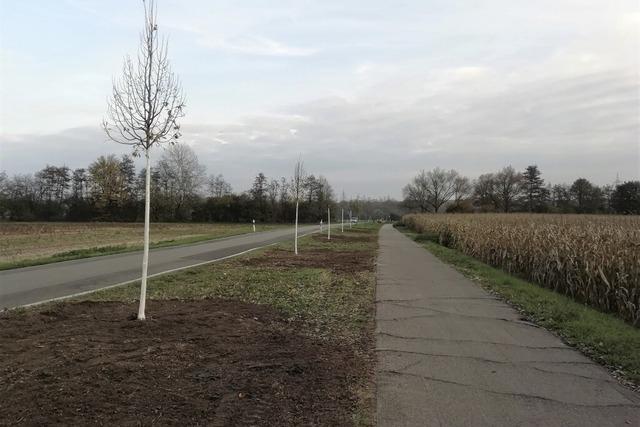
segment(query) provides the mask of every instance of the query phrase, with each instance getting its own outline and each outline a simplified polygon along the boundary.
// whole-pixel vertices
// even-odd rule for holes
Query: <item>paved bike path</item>
[[[398,231],[387,225],[381,229],[377,274],[376,350],[378,355],[377,380],[377,418],[379,427],[396,426],[640,426],[640,396],[618,384],[606,370],[566,345],[554,335],[521,319],[518,312],[489,294]]]

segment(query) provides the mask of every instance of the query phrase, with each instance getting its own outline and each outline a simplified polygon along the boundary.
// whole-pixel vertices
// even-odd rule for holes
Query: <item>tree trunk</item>
[[[296,201],[295,224],[295,230],[294,247],[294,251],[297,256],[298,253],[298,221],[299,203],[297,199]]]
[[[327,209],[328,215],[328,240],[330,240],[331,234],[331,223],[330,212],[330,208]]]
[[[150,159],[148,149],[145,153],[146,161],[145,192],[145,203],[144,226],[144,242],[141,283],[139,307],[137,319],[140,320],[145,320],[145,311],[146,295],[149,247],[150,210]]]

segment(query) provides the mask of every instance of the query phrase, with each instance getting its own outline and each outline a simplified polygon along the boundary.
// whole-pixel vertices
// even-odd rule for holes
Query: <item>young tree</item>
[[[145,320],[146,290],[149,250],[150,180],[150,151],[152,147],[165,143],[175,144],[181,135],[178,121],[184,114],[184,97],[178,77],[172,71],[168,58],[168,45],[166,40],[159,41],[156,10],[154,0],[144,1],[144,28],[141,34],[141,44],[135,61],[127,56],[125,60],[121,78],[113,83],[112,94],[108,102],[107,117],[103,122],[103,128],[109,138],[115,142],[132,146],[134,155],[144,155],[146,160],[145,177],[145,211],[144,244],[140,300],[137,319]]]
[[[294,197],[295,205],[295,220],[294,243],[294,251],[297,256],[298,253],[298,230],[299,208],[299,201],[302,194],[303,187],[305,179],[305,174],[302,160],[299,158],[294,167],[294,174],[291,189]]]

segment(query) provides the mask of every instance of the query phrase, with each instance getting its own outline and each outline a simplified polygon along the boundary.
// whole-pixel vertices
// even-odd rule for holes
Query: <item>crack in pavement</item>
[[[597,366],[594,362],[550,361],[500,361],[477,356],[458,355],[441,353],[432,353],[412,351],[381,348],[376,348],[375,352],[392,353],[396,353],[436,357],[455,358],[475,360],[486,363],[517,366],[518,365],[525,365],[537,363],[571,365]],[[563,371],[557,371],[545,369],[534,366],[526,366],[526,368],[552,374],[556,374],[565,375],[582,378],[605,383],[617,384],[617,382],[613,380],[609,380]],[[408,368],[401,368],[402,371]]]
[[[506,396],[540,400],[557,403],[563,405],[579,407],[592,408],[640,408],[640,405],[631,402],[627,404],[622,403],[618,404],[613,404],[597,405],[574,403],[537,395],[524,393],[502,392],[489,389],[471,384],[437,378],[425,375],[416,374],[398,371],[399,370],[387,370],[381,369],[379,372],[390,374],[414,377],[429,381],[430,381],[470,388],[488,393]]]
[[[376,332],[377,335],[381,335],[399,339],[410,340],[439,341],[449,342],[472,343],[508,346],[533,349],[557,349],[561,350],[574,351],[572,348],[565,346],[533,346],[518,344],[474,340],[464,339],[419,337],[413,336],[405,336],[384,332]]]
[[[412,299],[378,299],[374,301],[375,303],[388,302],[406,302],[419,301],[423,299],[424,298],[414,298]]]
[[[478,319],[502,321],[539,329],[541,328],[537,325],[533,324],[529,322],[525,322],[517,320],[497,317],[493,317],[472,315],[462,313],[458,313],[426,307],[410,307],[413,308],[419,308],[425,310],[429,310],[434,311],[437,313],[453,316]],[[381,318],[375,319],[378,321],[395,321],[408,320],[412,319],[421,318],[438,317],[438,314],[426,314],[424,315],[416,315],[403,317],[385,318]]]

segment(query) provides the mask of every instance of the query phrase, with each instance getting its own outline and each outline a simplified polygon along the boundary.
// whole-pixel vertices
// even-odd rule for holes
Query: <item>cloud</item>
[[[250,55],[279,56],[309,56],[316,53],[318,49],[296,47],[284,44],[262,36],[254,35],[245,35],[228,38],[212,38],[204,35],[198,40],[201,44],[209,48]]]
[[[474,8],[464,1],[409,2],[403,7],[389,7],[386,1],[280,3],[267,8],[260,2],[187,2],[168,0],[162,4],[162,23],[171,35],[171,51],[190,100],[184,127],[184,142],[192,146],[211,173],[223,173],[238,190],[249,186],[254,174],[261,171],[272,177],[288,175],[300,153],[311,172],[326,175],[340,193],[399,196],[401,187],[419,170],[436,167],[455,168],[472,177],[510,164],[519,169],[536,162],[549,182],[564,182],[582,175],[600,184],[610,183],[619,172],[622,179],[639,179],[640,160],[640,17],[637,2],[624,0],[603,8],[597,0],[518,2],[495,0]],[[106,143],[97,126],[79,126],[100,122],[110,81],[102,75],[109,67],[82,68],[80,60],[70,65],[53,63],[47,52],[27,48],[21,25],[6,33],[21,43],[8,43],[3,55],[12,59],[4,69],[12,83],[2,88],[12,108],[3,110],[0,160],[9,173],[35,171],[47,162],[83,168],[100,154],[126,152],[126,148]],[[135,36],[138,27],[139,9],[128,27]],[[106,41],[90,46],[102,59]],[[51,71],[43,81],[40,77],[43,67]],[[120,8],[119,17],[131,12],[129,8]]]

